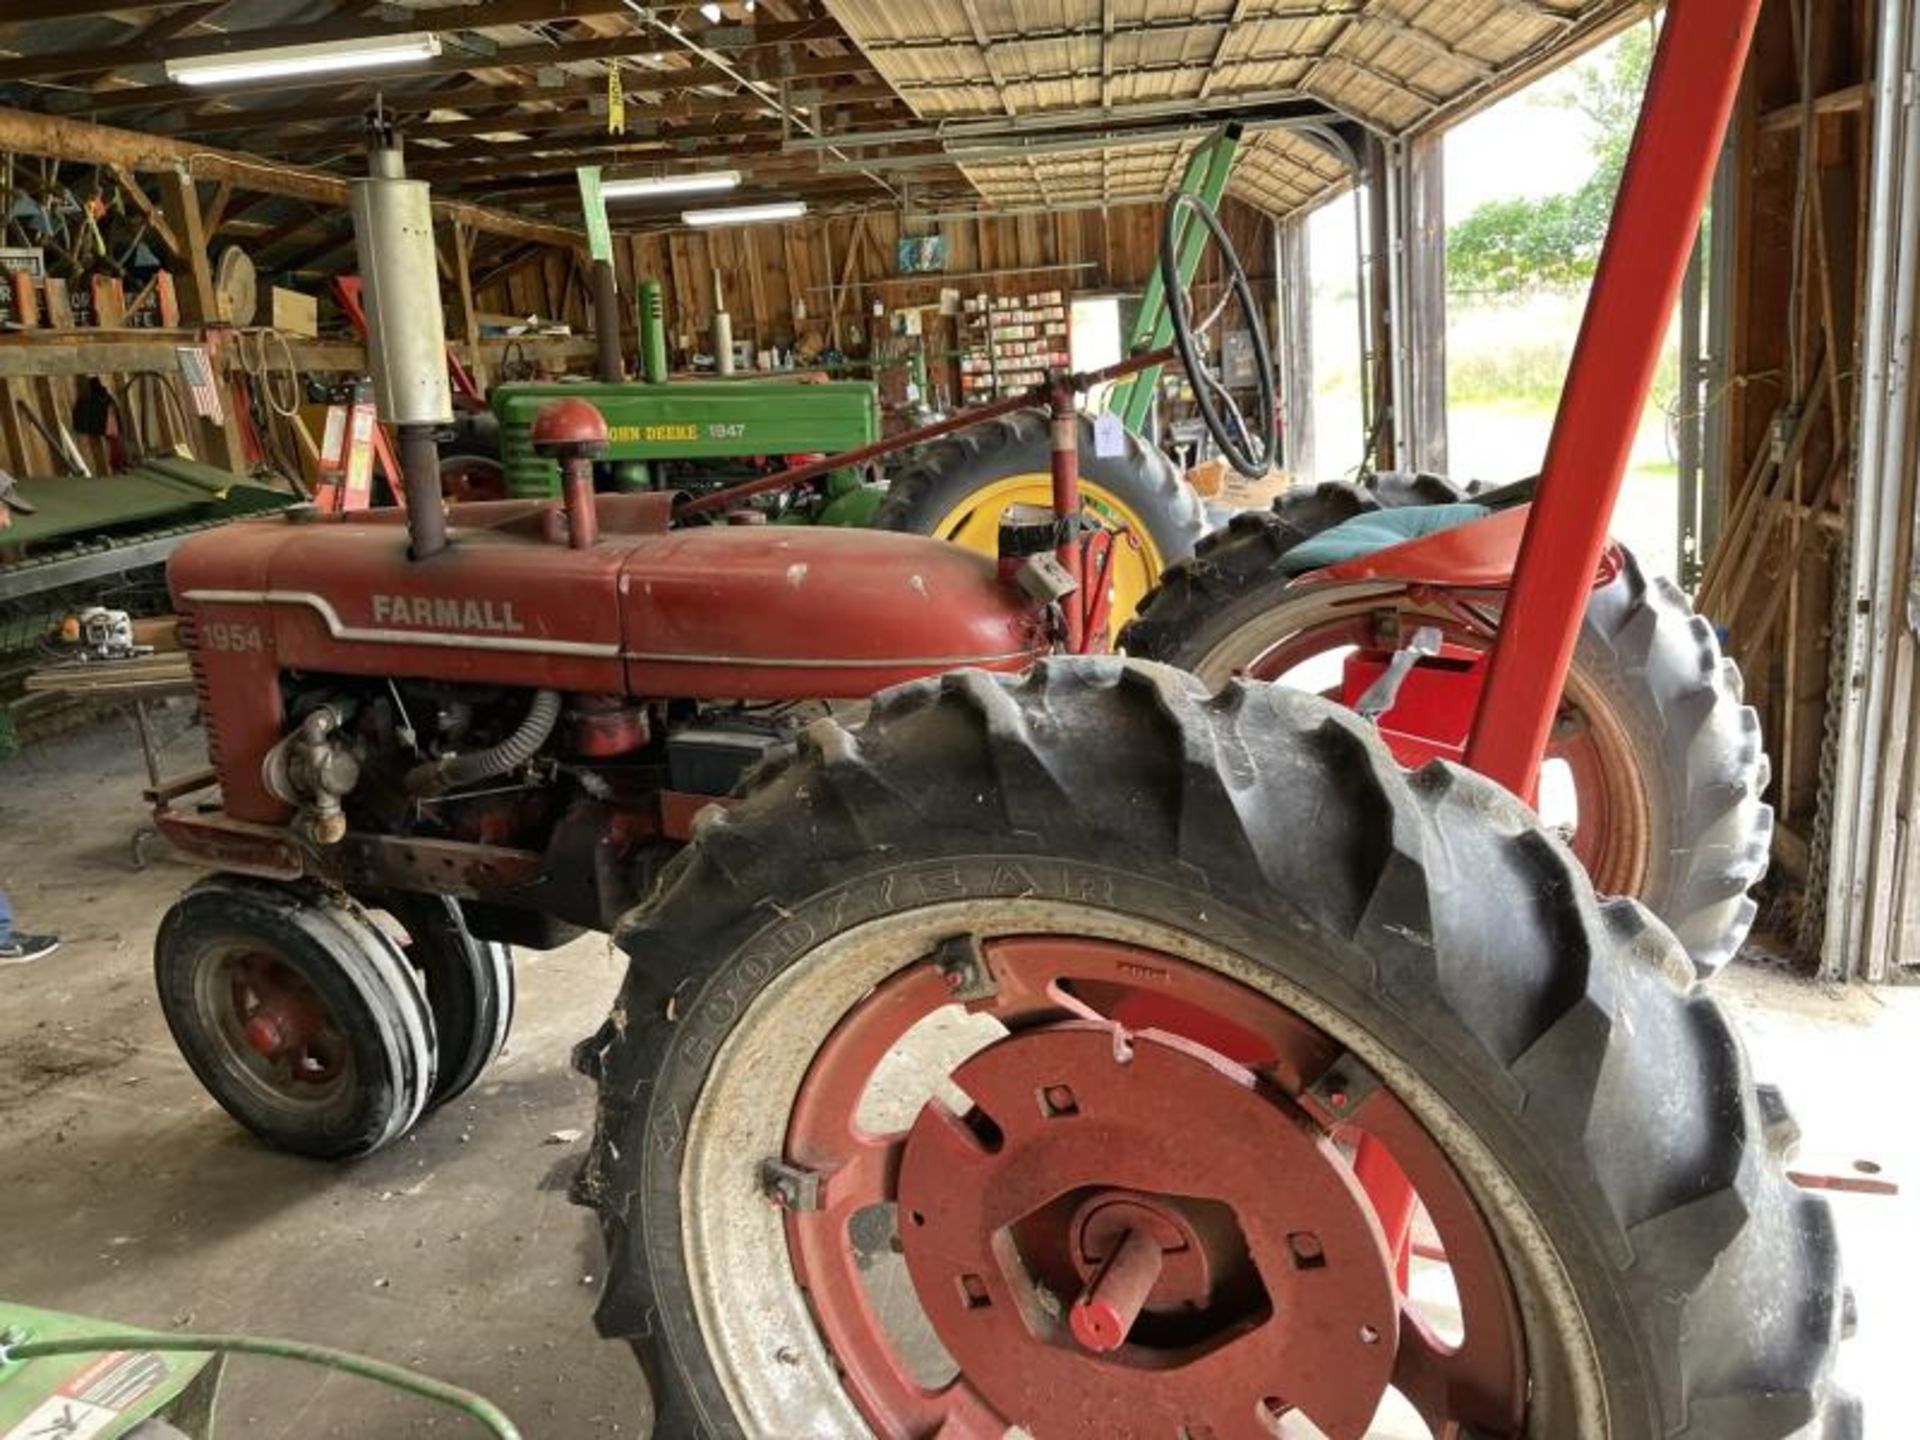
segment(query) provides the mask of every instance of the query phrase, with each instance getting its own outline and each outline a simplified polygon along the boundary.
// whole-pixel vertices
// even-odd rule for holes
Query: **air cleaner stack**
[[[436,432],[453,421],[452,399],[445,353],[444,326],[428,183],[407,179],[399,137],[377,114],[370,125],[369,174],[350,183],[350,204],[368,317],[369,358],[379,419],[395,427],[414,557],[422,560],[446,547],[446,525],[439,480]]]

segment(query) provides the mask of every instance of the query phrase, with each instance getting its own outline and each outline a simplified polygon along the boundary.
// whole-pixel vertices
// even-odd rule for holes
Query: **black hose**
[[[550,689],[537,690],[526,716],[517,729],[503,741],[484,749],[441,758],[416,766],[406,775],[405,788],[412,795],[433,795],[509,772],[532,758],[548,740],[560,716],[561,693]]]

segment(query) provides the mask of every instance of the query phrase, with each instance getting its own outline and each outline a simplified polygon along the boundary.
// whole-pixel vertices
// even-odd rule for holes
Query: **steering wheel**
[[[1275,399],[1277,387],[1270,346],[1248,278],[1231,242],[1215,213],[1195,194],[1183,191],[1174,195],[1166,208],[1159,262],[1163,291],[1168,301],[1175,349],[1189,378],[1200,415],[1223,457],[1242,475],[1256,480],[1266,477],[1279,450]],[[1235,299],[1252,341],[1258,394],[1257,428],[1250,425],[1226,385],[1208,364],[1208,336]],[[1191,293],[1180,279],[1180,251],[1187,236],[1180,217],[1189,209],[1218,249],[1227,282],[1219,302],[1196,325]]]

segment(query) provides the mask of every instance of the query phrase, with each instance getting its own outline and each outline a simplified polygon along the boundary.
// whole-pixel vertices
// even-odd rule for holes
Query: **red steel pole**
[[[1530,799],[1562,694],[1596,570],[1736,100],[1762,0],[1671,0],[1603,256],[1600,260],[1466,754],[1466,764]]]
[[[1052,500],[1058,535],[1056,558],[1074,582],[1074,589],[1063,601],[1068,653],[1084,653],[1086,639],[1086,619],[1090,610],[1085,590],[1083,556],[1080,543],[1080,502],[1077,453],[1078,423],[1071,384],[1063,377],[1050,384],[1049,393]]]

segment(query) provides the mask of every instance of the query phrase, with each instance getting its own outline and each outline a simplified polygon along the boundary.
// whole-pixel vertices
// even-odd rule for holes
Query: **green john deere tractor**
[[[785,466],[793,456],[836,453],[865,446],[881,437],[877,387],[867,382],[804,383],[759,378],[670,383],[572,381],[501,384],[489,396],[497,434],[497,484],[514,497],[558,494],[558,469],[533,453],[530,436],[534,414],[555,397],[575,396],[591,400],[607,418],[612,443],[601,469],[603,486],[625,489],[667,488],[698,493]],[[764,503],[769,522],[885,528],[934,535],[993,554],[1002,514],[1013,505],[1051,503],[1050,456],[1046,417],[1036,410],[992,420],[910,452],[883,477],[855,470],[836,471],[803,493],[775,495]],[[1087,515],[1124,536],[1113,569],[1115,624],[1125,624],[1166,566],[1191,554],[1205,527],[1201,504],[1176,467],[1128,429],[1119,455],[1098,455],[1090,418],[1082,417],[1081,488]],[[489,462],[449,454],[444,464],[461,469]]]
[[[881,438],[878,387],[865,381],[812,382],[777,376],[667,382],[665,330],[658,285],[644,281],[638,299],[642,379],[504,383],[492,389],[488,406],[443,453],[443,490],[452,497],[558,495],[558,466],[532,452],[531,426],[540,408],[560,396],[587,399],[607,418],[611,443],[598,480],[605,489],[677,489],[697,494],[787,466],[792,457],[841,453],[866,446]],[[1037,410],[994,419],[909,451],[881,474],[839,470],[800,493],[777,494],[754,503],[771,523],[872,527],[934,535],[989,554],[996,553],[1001,517],[1011,506],[1052,504],[1047,416]],[[1123,421],[1117,442],[1096,443],[1093,418],[1083,415],[1078,447],[1085,518],[1116,531],[1110,611],[1116,634],[1169,566],[1191,555],[1207,527],[1203,505],[1176,467],[1144,438],[1157,376],[1151,372],[1114,388],[1106,407]],[[1233,164],[1241,132],[1231,124],[1192,153],[1181,187],[1217,204]],[[1132,339],[1138,348],[1163,347],[1171,336],[1171,324],[1157,272],[1148,284]],[[1183,273],[1192,274],[1202,248],[1196,233],[1182,255]]]

